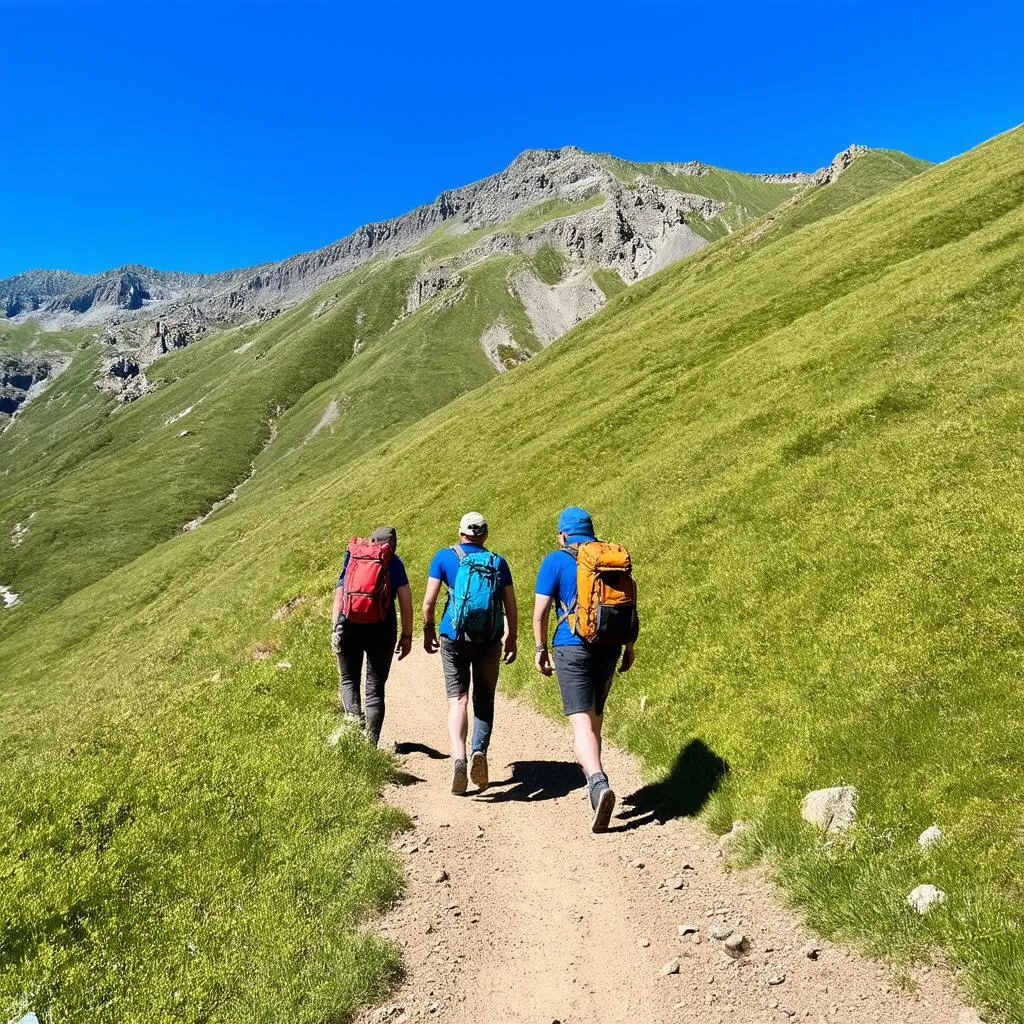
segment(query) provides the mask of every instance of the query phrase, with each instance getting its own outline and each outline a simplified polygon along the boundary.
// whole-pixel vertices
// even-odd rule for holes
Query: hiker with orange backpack
[[[557,526],[560,549],[550,552],[543,560],[537,576],[533,622],[536,668],[547,677],[556,672],[564,711],[573,726],[575,752],[586,776],[592,811],[591,831],[600,832],[607,828],[616,800],[601,762],[603,713],[617,664],[621,673],[629,670],[635,659],[634,644],[640,629],[630,555],[623,546],[597,541],[590,513],[579,507],[568,507],[560,513]],[[559,611],[552,642],[553,660],[548,648],[548,622],[553,604]]]
[[[517,651],[517,608],[511,572],[505,558],[486,549],[488,525],[479,512],[465,513],[459,524],[459,544],[439,550],[431,561],[422,609],[425,651],[431,655],[440,649],[449,707],[449,733],[453,763],[451,792],[459,796],[467,791],[467,744],[469,690],[472,682],[474,719],[469,776],[480,791],[489,784],[487,753],[493,726],[495,694],[503,648],[505,665],[514,662]],[[435,624],[435,607],[442,583],[449,590],[439,630]]]
[[[413,616],[412,594],[404,564],[396,554],[397,532],[393,527],[379,527],[368,539],[354,538],[349,542],[336,586],[332,620],[332,647],[338,659],[340,699],[348,720],[359,724],[374,746],[378,744],[385,713],[385,687],[394,654],[402,661],[411,651]],[[364,657],[367,662],[365,700],[361,699],[361,680]],[[396,598],[401,616],[401,632],[399,636],[395,608]]]

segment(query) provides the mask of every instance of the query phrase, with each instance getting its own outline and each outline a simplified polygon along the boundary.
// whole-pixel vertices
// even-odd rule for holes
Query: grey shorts
[[[604,647],[567,645],[553,647],[554,666],[560,690],[564,712],[566,716],[593,710],[596,715],[602,715],[607,697],[611,688],[617,663],[621,652],[621,646]]]
[[[469,693],[471,677],[475,690],[488,691],[493,694],[497,684],[502,648],[502,640],[480,643],[465,641],[455,641],[442,636],[439,641],[446,693],[449,698],[456,698]]]

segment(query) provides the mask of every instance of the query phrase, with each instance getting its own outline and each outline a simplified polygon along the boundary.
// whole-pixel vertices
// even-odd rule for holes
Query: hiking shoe
[[[457,795],[462,795],[466,793],[468,787],[467,770],[466,760],[462,759],[455,759],[453,763],[453,769],[451,787],[452,794]]]
[[[489,783],[488,766],[486,755],[483,751],[473,751],[470,764],[470,779],[481,791],[486,789]]]
[[[605,777],[596,775],[590,785],[590,800],[593,812],[591,828],[592,832],[597,833],[606,831],[614,808],[616,798]]]

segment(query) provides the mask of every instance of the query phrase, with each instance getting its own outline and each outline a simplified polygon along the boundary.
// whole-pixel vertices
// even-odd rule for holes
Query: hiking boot
[[[455,759],[453,763],[453,769],[451,787],[452,794],[457,795],[462,795],[466,793],[468,786],[467,771],[467,767],[465,759]]]
[[[489,783],[488,765],[486,755],[483,751],[473,751],[470,764],[470,779],[481,791],[486,789]]]
[[[591,828],[592,832],[597,833],[606,831],[613,811],[616,799],[615,795],[608,783],[607,777],[602,773],[597,773],[588,781],[590,800],[593,812]]]

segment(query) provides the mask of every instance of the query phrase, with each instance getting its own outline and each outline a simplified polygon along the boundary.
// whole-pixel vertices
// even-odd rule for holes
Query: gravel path
[[[686,818],[661,824],[647,816],[627,817],[626,797],[644,784],[635,761],[621,750],[609,749],[606,766],[620,800],[610,834],[591,835],[583,776],[573,760],[570,731],[513,700],[499,698],[490,760],[492,785],[484,792],[452,797],[440,662],[418,650],[392,670],[382,745],[395,744],[405,763],[406,785],[391,787],[385,797],[414,816],[414,829],[398,840],[407,865],[407,897],[374,927],[402,947],[408,976],[386,1005],[366,1012],[365,1021],[528,1022],[551,1024],[674,1022],[749,1024],[778,1021],[907,1024],[966,1024],[979,1019],[958,1001],[949,973],[938,969],[916,970],[912,990],[893,985],[887,967],[814,937],[779,901],[758,871],[725,872],[714,837]],[[734,960],[718,936],[730,930],[748,937],[746,952]],[[807,955],[809,945],[821,948],[815,960]],[[697,929],[684,937],[680,925]]]

